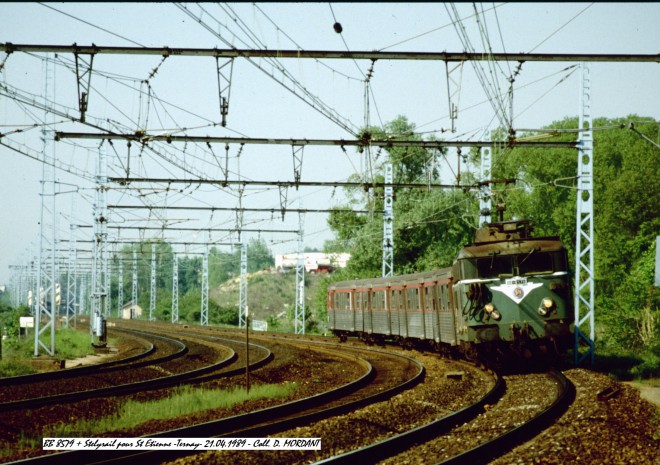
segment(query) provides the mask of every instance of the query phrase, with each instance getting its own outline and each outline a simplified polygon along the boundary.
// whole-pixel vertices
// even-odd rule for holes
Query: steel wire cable
[[[257,62],[249,57],[245,57],[248,62],[263,72],[269,77],[303,101],[352,135],[356,135],[357,131],[352,123],[339,115],[335,110],[329,107],[316,96],[310,92],[276,60],[271,59],[267,61],[281,72],[285,76],[290,80],[295,88],[290,88],[282,81],[277,79],[274,74],[270,73]],[[232,49],[237,49],[206,23],[189,10],[186,5],[175,3],[178,8],[193,19],[205,29]],[[297,87],[304,95],[298,94],[295,90]]]

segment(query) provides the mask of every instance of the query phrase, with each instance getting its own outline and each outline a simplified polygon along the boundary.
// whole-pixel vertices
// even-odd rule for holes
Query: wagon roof
[[[374,278],[370,279],[360,279],[337,282],[329,286],[328,290],[381,287],[385,287],[394,286],[411,283],[417,283],[432,282],[451,278],[451,268],[440,269],[424,272],[398,276]]]

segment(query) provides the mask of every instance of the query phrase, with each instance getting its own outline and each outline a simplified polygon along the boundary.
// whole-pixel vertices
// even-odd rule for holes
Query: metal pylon
[[[118,278],[118,292],[117,307],[118,305],[117,314],[117,318],[122,318],[122,311],[124,303],[123,289],[124,285],[123,268],[123,261],[120,257],[119,265]]]
[[[492,176],[492,151],[490,147],[481,147],[481,170],[480,177],[482,182],[479,193],[479,206],[480,210],[479,215],[479,226],[482,226],[487,223],[491,223],[492,205],[492,190],[489,181]]]
[[[173,253],[173,275],[172,298],[171,323],[179,323],[179,289],[178,262],[178,257]]]
[[[578,183],[575,258],[575,282],[574,301],[575,323],[575,365],[580,364],[585,358],[590,358],[590,364],[594,363],[594,340],[595,336],[594,317],[594,242],[593,219],[593,134],[591,110],[591,80],[589,66],[582,62],[581,97],[580,101],[581,107],[579,122],[580,135],[578,143]],[[587,349],[585,353],[581,355],[579,351],[581,343],[586,343]]]
[[[40,242],[40,247],[37,274],[37,295],[36,300],[34,356],[38,356],[41,348],[52,356],[55,352],[55,330],[56,308],[55,302],[56,260],[56,213],[55,154],[54,139],[49,126],[45,126],[42,133],[44,148],[44,159],[52,161],[52,167],[47,163],[43,164],[43,172],[41,195]],[[50,105],[54,89],[54,72],[50,63],[50,55],[47,55],[45,62],[45,92],[46,106]],[[50,229],[44,224],[49,216],[52,221]],[[52,116],[46,111],[45,121],[52,121]],[[47,341],[42,340],[42,334],[50,333]]]
[[[296,268],[296,297],[294,317],[294,326],[295,334],[305,334],[305,272],[303,246],[303,215],[299,214],[298,246]]]
[[[248,307],[248,296],[247,294],[248,290],[247,267],[247,244],[244,242],[240,242],[240,275],[239,298],[239,328],[245,328],[246,326]]]
[[[82,315],[87,313],[86,299],[87,293],[87,274],[82,274],[80,278],[79,297],[79,306],[78,313]]]
[[[391,163],[386,163],[384,167],[385,169],[385,182],[386,186],[384,190],[384,212],[383,216],[382,269],[382,276],[385,277],[393,276],[394,239],[393,234],[394,219],[393,202],[393,188],[391,184],[393,183],[393,167]]]
[[[63,320],[64,326],[68,327],[72,319],[73,323],[73,327],[75,327],[76,317],[76,281],[77,245],[73,231],[75,227],[72,223],[70,227],[69,252],[67,278],[66,301],[66,305],[65,316]],[[72,215],[75,208],[75,195],[72,202]]]
[[[208,246],[205,250],[203,257],[202,270],[201,295],[201,304],[200,325],[204,326],[208,325],[208,259],[209,251],[208,253]]]
[[[108,290],[107,243],[107,224],[108,220],[107,213],[107,168],[105,146],[100,146],[99,153],[96,181],[96,195],[94,207],[94,234],[92,280],[92,307],[91,316],[92,344],[97,337],[99,342],[105,342],[105,333],[103,321],[107,308],[109,295]]]
[[[155,311],[156,299],[156,244],[152,242],[151,249],[152,253],[151,260],[151,266],[150,289],[150,298],[149,317],[149,321],[154,321],[155,319],[154,315]]]
[[[132,303],[130,309],[130,319],[134,319],[136,315],[135,314],[135,309],[137,308],[138,290],[138,279],[137,256],[137,251],[133,248],[133,263],[132,286]]]

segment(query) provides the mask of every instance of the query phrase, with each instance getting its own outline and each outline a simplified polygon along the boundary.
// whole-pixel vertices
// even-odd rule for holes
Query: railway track
[[[510,376],[506,381],[506,393],[495,403],[486,405],[489,407],[472,420],[459,425],[449,417],[438,420],[437,425],[431,425],[438,433],[435,439],[425,442],[413,440],[409,445],[413,447],[397,455],[390,454],[370,463],[378,462],[384,465],[396,464],[410,457],[417,457],[418,463],[435,465],[486,464],[524,442],[536,436],[562,415],[573,401],[575,397],[575,387],[560,371],[550,371],[546,373]],[[320,463],[347,463],[341,458]],[[444,421],[449,421],[456,426],[446,425]],[[531,391],[542,389],[535,394]]]
[[[307,341],[289,341],[285,344],[296,346],[296,350],[308,352],[313,351],[319,353],[322,358],[334,357],[346,360],[341,364],[358,363],[363,367],[363,374],[358,378],[337,388],[290,402],[230,417],[146,436],[159,438],[176,437],[220,437],[270,434],[331,416],[349,412],[368,404],[386,399],[424,380],[424,369],[419,363],[409,358],[367,349],[353,349],[350,354],[345,354],[345,348],[337,349],[336,344],[314,343]],[[59,463],[70,461],[89,463],[133,463],[140,461],[155,463],[173,459],[187,453],[186,451],[75,451],[41,456],[20,463]]]
[[[87,368],[68,373],[66,377],[62,377],[60,372],[46,373],[34,376],[36,381],[30,381],[30,375],[0,388],[0,398],[11,399],[0,403],[0,411],[7,411],[23,409],[30,409],[100,397],[109,397],[170,387],[220,369],[236,361],[236,352],[229,349],[223,349],[224,355],[219,361],[209,364],[202,361],[201,367],[172,374],[166,369],[153,369],[164,366],[168,362],[190,354],[189,346],[179,340],[153,334],[139,333],[142,337],[148,337],[163,341],[177,349],[173,351],[166,349],[166,355],[138,362],[133,361],[129,363],[111,362],[106,366],[98,366],[98,372]],[[132,380],[128,382],[123,382],[124,377],[117,378],[116,374],[130,372]],[[264,359],[271,355],[266,349]],[[187,360],[182,366],[193,362]],[[254,363],[261,363],[263,358]],[[30,388],[24,387],[27,382]],[[150,370],[145,375],[144,370]]]
[[[521,388],[530,382],[518,377],[508,377],[505,388],[501,378],[484,395],[483,379],[474,383],[481,383],[481,394],[470,399],[462,392],[463,400],[446,407],[444,414],[429,413],[436,416],[431,420],[420,414],[421,424],[412,420],[402,425],[387,427],[378,414],[366,414],[369,419],[354,419],[353,414],[380,405],[395,412],[397,394],[407,394],[427,376],[422,364],[403,355],[346,344],[315,340],[305,337],[252,335],[251,340],[265,345],[282,344],[296,347],[302,353],[313,351],[351,360],[363,366],[364,374],[358,379],[339,388],[290,402],[194,425],[162,430],[151,430],[127,435],[161,438],[292,437],[322,437],[323,451],[297,451],[293,459],[288,451],[208,451],[190,458],[193,462],[252,463],[373,463],[394,464],[415,457],[415,463],[483,463],[506,452],[522,441],[534,435],[570,404],[572,385],[561,380],[561,374],[556,374],[543,391],[548,393],[555,390],[564,392],[556,401],[535,407],[535,415],[527,414],[525,421],[497,429],[481,425],[482,418],[512,418],[507,398],[512,393],[520,399]],[[43,455],[20,463],[58,463],[70,460],[87,463],[134,463],[138,461],[163,463],[195,453],[190,451],[162,451],[77,451]],[[245,351],[244,342],[237,339],[238,332],[206,328],[186,329],[185,336],[213,343],[234,344],[236,352]],[[354,431],[345,445],[339,437],[333,444],[328,439],[343,421],[341,428]],[[153,329],[166,336],[173,334],[182,335],[181,329],[163,325]],[[244,374],[244,367],[231,367],[226,376]],[[200,382],[213,380],[214,375],[201,375],[196,378]],[[370,436],[365,427],[385,430]],[[439,384],[437,378],[427,379],[425,384]],[[446,386],[435,391],[436,399],[439,392],[447,394]],[[446,443],[463,444],[457,448],[446,447]],[[349,442],[361,436],[358,446]],[[259,370],[254,376],[269,378]],[[423,461],[422,457],[435,457],[435,461]],[[418,404],[431,404],[427,399]],[[412,406],[409,415],[416,415]],[[411,374],[401,377],[401,371]]]

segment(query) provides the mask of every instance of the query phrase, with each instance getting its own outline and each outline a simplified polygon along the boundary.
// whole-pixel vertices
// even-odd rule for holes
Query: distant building
[[[320,273],[331,272],[337,269],[346,267],[347,263],[350,258],[350,254],[346,253],[330,254],[315,252],[307,252],[302,254],[304,262],[305,272],[310,273]],[[279,272],[286,272],[295,269],[298,261],[298,253],[290,253],[292,254],[275,255],[275,269]]]
[[[136,304],[132,301],[126,303],[122,308],[122,314],[121,319],[137,319],[141,318],[142,310],[140,306]]]

